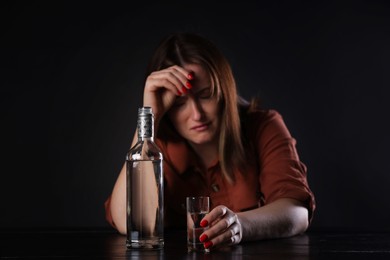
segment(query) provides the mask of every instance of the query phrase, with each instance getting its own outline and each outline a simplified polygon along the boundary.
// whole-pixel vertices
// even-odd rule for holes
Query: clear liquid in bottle
[[[157,146],[153,141],[153,118],[151,112],[139,111],[138,128],[138,142],[128,153],[126,160],[127,176],[127,249],[161,249],[164,245],[164,213],[163,190],[163,168],[162,164],[163,160],[162,154]]]

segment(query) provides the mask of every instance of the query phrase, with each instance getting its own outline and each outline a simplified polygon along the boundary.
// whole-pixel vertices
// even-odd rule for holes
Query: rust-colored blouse
[[[274,110],[262,110],[254,112],[249,112],[242,116],[242,125],[245,147],[248,153],[248,163],[244,171],[235,171],[235,184],[230,184],[224,179],[218,160],[203,173],[198,166],[196,156],[185,140],[180,138],[173,141],[164,141],[157,138],[156,142],[163,152],[164,158],[164,167],[165,217],[166,227],[184,228],[186,223],[185,208],[185,196],[210,196],[211,208],[220,205],[224,205],[236,212],[244,211],[263,206],[281,198],[291,198],[302,202],[308,208],[311,221],[315,205],[314,196],[309,187],[306,176],[307,172],[306,167],[300,160],[295,147],[296,141],[290,134],[280,114]],[[107,221],[114,226],[109,208],[110,198],[105,203]]]

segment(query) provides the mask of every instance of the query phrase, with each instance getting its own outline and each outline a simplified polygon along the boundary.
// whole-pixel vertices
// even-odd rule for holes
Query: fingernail
[[[202,243],[207,240],[208,240],[208,236],[206,234],[202,234],[199,239],[201,243],[202,241]]]
[[[181,91],[182,91],[183,94],[186,94],[187,93],[187,89],[183,86]]]
[[[179,89],[177,92],[178,97],[179,96],[183,95],[182,94],[182,93]]]
[[[192,88],[192,86],[188,80],[186,83],[187,88],[190,89]]]
[[[204,248],[207,249],[213,246],[213,243],[210,241],[208,241],[204,243]]]
[[[200,226],[203,227],[209,226],[208,225],[208,221],[207,220],[203,220],[200,222]]]
[[[193,79],[193,77],[192,73],[189,73],[187,76],[188,79],[191,80]]]

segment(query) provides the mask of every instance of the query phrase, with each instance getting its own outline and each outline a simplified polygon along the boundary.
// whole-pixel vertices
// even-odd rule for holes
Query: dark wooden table
[[[310,231],[303,235],[290,238],[265,241],[249,242],[236,246],[213,251],[209,254],[193,253],[187,253],[185,231],[170,231],[165,234],[165,249],[157,251],[130,251],[125,248],[125,237],[116,233],[114,230],[101,230],[0,230],[0,259],[175,259],[285,259],[289,260],[300,259],[390,259],[390,232],[358,232],[324,231]]]

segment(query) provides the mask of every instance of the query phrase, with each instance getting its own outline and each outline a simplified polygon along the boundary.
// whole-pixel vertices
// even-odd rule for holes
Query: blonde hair
[[[148,67],[146,76],[155,71],[163,69],[173,65],[183,66],[185,64],[199,64],[209,73],[212,86],[212,94],[217,96],[218,103],[221,107],[221,121],[218,150],[221,169],[224,176],[229,183],[235,182],[234,171],[244,169],[245,157],[241,132],[241,125],[239,111],[239,107],[242,103],[240,98],[237,93],[236,83],[229,63],[225,57],[212,42],[199,35],[190,33],[177,33],[168,36],[160,43],[151,59]]]

